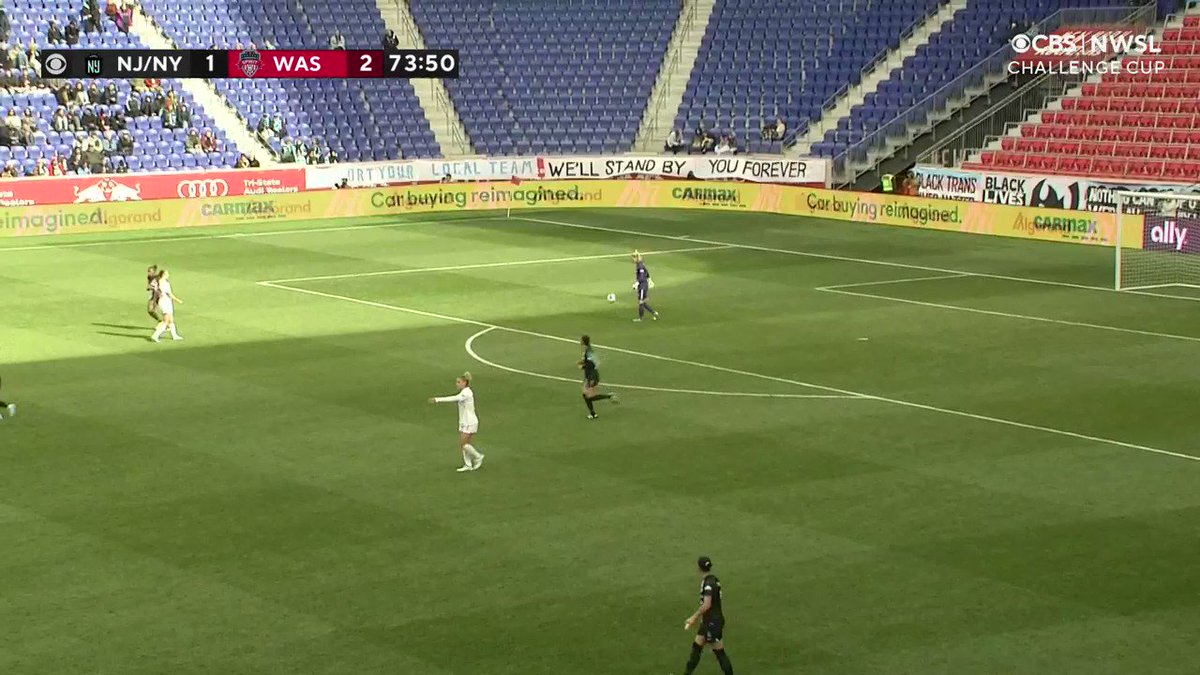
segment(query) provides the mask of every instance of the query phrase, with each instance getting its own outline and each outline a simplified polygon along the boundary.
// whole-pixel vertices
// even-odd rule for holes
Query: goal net
[[[1117,193],[1117,214],[1118,234],[1116,247],[1115,284],[1117,290],[1144,290],[1177,288],[1200,289],[1200,193],[1122,192]],[[1132,228],[1142,228],[1140,246],[1123,244],[1124,236]]]

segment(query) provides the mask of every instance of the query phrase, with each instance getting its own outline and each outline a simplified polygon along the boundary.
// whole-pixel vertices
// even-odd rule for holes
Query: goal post
[[[1116,202],[1117,233],[1115,251],[1115,289],[1127,291],[1151,291],[1157,289],[1184,288],[1200,290],[1200,192],[1144,192],[1118,191]],[[1140,229],[1140,245],[1125,246],[1124,237],[1130,228]]]

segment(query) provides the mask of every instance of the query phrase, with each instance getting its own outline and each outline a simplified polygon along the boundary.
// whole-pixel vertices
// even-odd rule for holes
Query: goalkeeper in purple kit
[[[633,321],[638,322],[642,321],[646,311],[650,312],[653,319],[657,320],[659,315],[648,303],[649,292],[653,285],[650,275],[639,252],[635,251],[632,257],[636,267],[636,280],[634,284],[638,299],[638,317]]]

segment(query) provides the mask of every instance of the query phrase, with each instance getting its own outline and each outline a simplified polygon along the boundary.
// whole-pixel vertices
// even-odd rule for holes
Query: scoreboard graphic
[[[384,51],[378,50],[106,50],[73,49],[69,50],[46,50],[42,52],[42,77],[54,79],[77,78],[135,79],[144,78],[180,79],[280,78],[389,78],[406,79],[429,78],[457,78],[459,74],[459,51],[444,49]]]

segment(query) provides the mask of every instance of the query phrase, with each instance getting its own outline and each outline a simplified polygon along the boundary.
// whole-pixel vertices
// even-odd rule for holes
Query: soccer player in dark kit
[[[619,402],[613,394],[597,394],[596,390],[600,382],[597,361],[588,335],[583,335],[580,340],[583,351],[582,359],[577,363],[583,371],[584,380],[582,395],[589,412],[588,420],[599,418],[594,409],[594,401],[610,399],[615,403]]]
[[[147,268],[147,285],[146,289],[149,295],[147,310],[148,315],[157,322],[162,319],[158,312],[158,284],[157,280],[158,274],[158,265],[153,265]]]
[[[700,626],[691,648],[691,653],[684,671],[685,675],[692,675],[699,663],[705,646],[710,644],[724,675],[733,675],[733,669],[722,642],[724,622],[721,585],[717,577],[711,573],[713,563],[709,557],[705,556],[699,558],[697,562],[701,578],[701,604],[695,613],[689,617],[685,624],[685,630],[689,630],[699,622]]]
[[[636,280],[634,286],[637,293],[638,301],[638,316],[634,321],[641,322],[646,311],[650,311],[653,319],[657,320],[659,315],[648,303],[649,292],[653,285],[648,271],[644,263],[643,257],[636,250],[633,254],[633,260],[635,264],[635,268]]]

